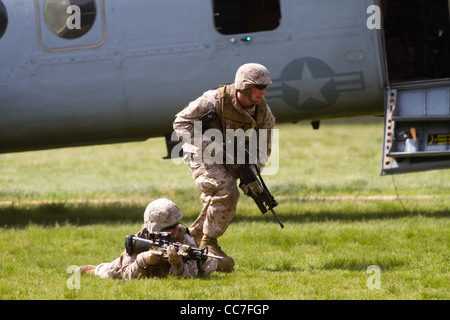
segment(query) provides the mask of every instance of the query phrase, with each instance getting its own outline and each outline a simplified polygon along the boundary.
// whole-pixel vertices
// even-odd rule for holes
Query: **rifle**
[[[277,206],[278,204],[266,186],[256,165],[253,166],[256,170],[257,176],[253,170],[250,163],[238,164],[236,160],[234,165],[224,164],[230,172],[234,172],[240,180],[239,186],[242,188],[251,184],[256,185],[256,188],[249,188],[248,194],[255,202],[263,215],[270,210],[282,228],[284,228],[284,225],[273,208]],[[213,111],[209,111],[198,119],[205,125],[206,129],[217,129],[224,133],[221,123],[218,118],[217,114]],[[224,137],[226,145],[227,144],[231,143],[231,138],[226,135]],[[247,150],[245,150],[247,160],[251,158]],[[227,154],[228,158],[231,155]]]
[[[208,258],[214,258],[222,261],[223,257],[214,255],[208,253],[208,246],[202,249],[175,242],[170,238],[171,232],[154,232],[152,233],[148,233],[149,239],[142,238],[132,235],[127,235],[125,241],[125,247],[126,251],[129,255],[136,254],[153,249],[162,251],[167,255],[167,248],[170,246],[174,246],[177,251],[182,257],[184,259],[205,260]]]

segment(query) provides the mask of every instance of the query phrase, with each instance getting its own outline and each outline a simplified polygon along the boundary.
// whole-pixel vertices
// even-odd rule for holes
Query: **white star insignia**
[[[311,72],[307,63],[305,62],[302,75],[300,79],[287,81],[283,81],[284,84],[294,89],[299,92],[297,105],[299,106],[311,98],[323,103],[328,104],[328,102],[320,91],[324,86],[327,83],[333,78],[331,77],[314,78]]]

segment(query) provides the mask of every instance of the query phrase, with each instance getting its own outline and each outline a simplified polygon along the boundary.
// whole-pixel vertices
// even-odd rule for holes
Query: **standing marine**
[[[266,151],[267,158],[271,155],[271,131],[275,124],[275,119],[264,97],[268,85],[272,83],[269,72],[265,66],[255,63],[248,63],[243,65],[237,70],[234,83],[221,86],[214,90],[205,91],[202,96],[191,102],[180,112],[176,116],[173,127],[179,139],[184,141],[183,149],[196,184],[201,191],[201,199],[203,203],[203,207],[198,217],[189,228],[190,233],[200,248],[207,246],[212,254],[223,256],[223,260],[219,261],[217,271],[228,272],[234,271],[234,260],[224,252],[218,244],[217,240],[226,231],[234,216],[240,194],[237,184],[237,177],[230,172],[223,163],[208,163],[195,159],[203,159],[202,155],[204,150],[211,141],[204,138],[201,149],[194,145],[194,122],[199,120],[201,116],[210,111],[215,112],[222,123],[222,129],[241,129],[246,130],[253,129],[257,132],[262,129],[267,130]],[[262,170],[267,161],[258,157],[257,162],[258,169]],[[244,191],[246,186],[240,186]]]

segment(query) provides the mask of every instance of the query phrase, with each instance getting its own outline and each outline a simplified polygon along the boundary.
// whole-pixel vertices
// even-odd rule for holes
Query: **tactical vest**
[[[245,131],[251,128],[257,130],[261,128],[267,112],[267,105],[264,98],[256,105],[255,114],[253,117],[243,109],[237,101],[236,90],[234,84],[229,85],[223,85],[218,88],[218,96],[220,104],[219,112],[220,112],[219,116],[222,120],[222,127],[225,129],[242,129]]]

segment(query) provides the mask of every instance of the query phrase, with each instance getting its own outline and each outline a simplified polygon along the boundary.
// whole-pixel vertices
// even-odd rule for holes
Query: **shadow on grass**
[[[381,212],[367,211],[365,212],[349,211],[344,212],[340,211],[325,211],[317,213],[318,212],[307,212],[295,214],[290,213],[276,212],[284,223],[297,223],[322,222],[335,221],[345,221],[350,222],[354,221],[381,220],[395,219],[419,216],[433,218],[446,218],[450,217],[450,209],[445,209],[435,210],[431,212],[423,212],[419,210],[415,211],[407,211],[400,209],[394,209]],[[237,217],[236,221],[244,221],[249,219],[245,217],[241,219]],[[271,216],[271,213],[266,213],[265,215]],[[274,217],[273,219],[274,223],[277,223]]]
[[[56,203],[46,204],[20,205],[13,205],[0,207],[0,226],[5,228],[12,227],[18,228],[25,227],[30,224],[36,224],[46,226],[52,226],[56,224],[67,224],[80,225],[118,223],[141,223],[143,220],[143,213],[146,208],[139,204],[124,203],[86,204]]]
[[[88,225],[93,224],[126,223],[143,223],[143,214],[145,207],[141,203],[115,202],[113,203],[65,203],[21,204],[0,206],[0,227],[6,228],[11,227],[19,228],[24,227],[31,223],[46,226],[58,224]],[[440,209],[424,212],[419,209],[413,210],[406,210],[395,208],[378,212],[368,210],[363,212],[354,209],[350,210],[338,209],[332,211],[328,209],[323,211],[294,213],[284,211],[282,207],[277,209],[277,213],[285,225],[302,223],[330,221],[358,221],[392,219],[407,217],[421,216],[433,218],[443,218],[450,217],[450,209]],[[239,207],[233,222],[264,222],[278,224],[270,211],[264,215],[254,209],[248,210]],[[191,211],[184,211],[183,223],[189,225],[196,219],[198,212]]]

